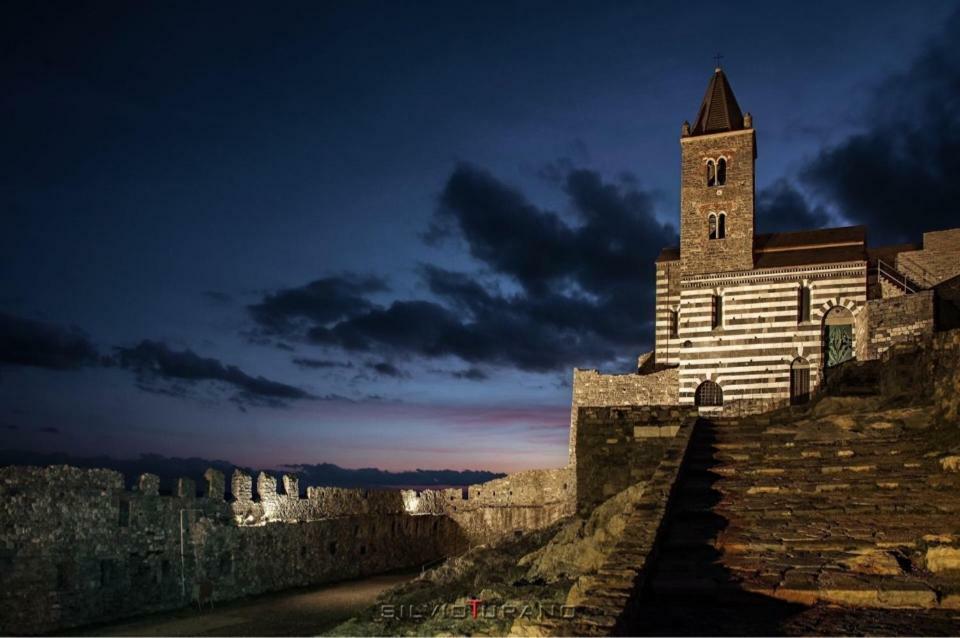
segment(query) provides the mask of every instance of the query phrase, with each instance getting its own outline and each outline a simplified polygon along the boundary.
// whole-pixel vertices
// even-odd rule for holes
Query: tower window
[[[801,286],[798,291],[798,323],[810,321],[810,298],[811,292],[809,287]]]
[[[727,163],[725,158],[721,158],[717,160],[716,171],[716,186],[722,186],[725,184]]]
[[[718,224],[717,215],[711,212],[708,217],[708,238],[712,240],[717,239],[718,229]]]
[[[716,167],[714,161],[711,159],[707,160],[706,167],[706,174],[707,186],[711,187],[716,185],[717,181]]]
[[[712,316],[711,325],[712,329],[717,329],[723,326],[723,300],[721,295],[714,295],[712,298]]]
[[[677,338],[679,330],[679,312],[676,310],[671,310],[669,320],[669,334],[671,338]]]
[[[719,213],[717,220],[717,238],[722,240],[725,236],[725,220],[726,216],[725,213]]]

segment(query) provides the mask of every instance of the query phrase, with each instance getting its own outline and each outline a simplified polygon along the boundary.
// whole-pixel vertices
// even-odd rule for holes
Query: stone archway
[[[855,357],[854,342],[854,316],[850,309],[841,305],[837,305],[830,308],[824,315],[822,321],[822,359],[824,369],[828,369],[836,366]]]

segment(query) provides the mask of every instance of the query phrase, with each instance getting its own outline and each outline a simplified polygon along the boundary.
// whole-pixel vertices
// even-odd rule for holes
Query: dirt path
[[[407,571],[288,592],[267,595],[223,604],[201,612],[193,608],[155,614],[130,621],[92,627],[73,635],[121,636],[291,636],[316,635],[337,625],[372,603],[382,591],[417,576],[419,571]]]

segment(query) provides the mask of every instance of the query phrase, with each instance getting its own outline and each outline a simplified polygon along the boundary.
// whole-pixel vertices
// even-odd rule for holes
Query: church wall
[[[671,311],[679,311],[680,305],[680,289],[681,273],[680,260],[668,262],[660,262],[656,264],[655,353],[655,362],[660,365],[675,365],[679,364],[678,351],[681,340],[670,337],[671,321]]]
[[[721,385],[725,405],[739,400],[764,405],[789,397],[791,363],[798,357],[804,357],[811,366],[811,390],[820,382],[822,325],[824,314],[835,305],[846,306],[856,315],[866,301],[866,262],[843,263],[687,277],[682,282],[680,340],[685,345],[680,348],[679,401],[682,405],[693,404],[695,391],[699,383],[709,379]],[[811,319],[798,324],[798,289],[803,282],[811,288]],[[711,328],[712,295],[723,297],[724,324],[718,329]]]

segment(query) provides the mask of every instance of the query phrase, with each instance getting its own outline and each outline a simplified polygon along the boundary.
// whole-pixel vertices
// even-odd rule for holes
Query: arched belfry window
[[[717,383],[710,381],[704,381],[696,388],[694,400],[696,406],[723,406],[723,397],[722,390]]]
[[[711,187],[716,185],[717,181],[716,165],[712,159],[707,160],[706,167],[706,172],[707,186]]]
[[[726,217],[725,213],[721,213],[718,215],[717,226],[717,238],[722,240],[725,236],[725,223]]]
[[[716,165],[716,185],[721,186],[725,184],[726,175],[727,163],[725,158],[719,158]]]
[[[716,213],[710,213],[708,217],[708,238],[712,240],[718,238],[718,221]]]

